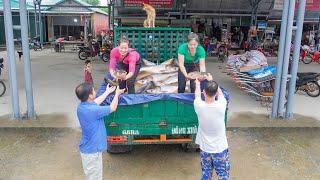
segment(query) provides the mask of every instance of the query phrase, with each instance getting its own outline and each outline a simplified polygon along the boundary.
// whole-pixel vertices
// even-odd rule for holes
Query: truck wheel
[[[108,147],[107,152],[113,154],[127,153],[132,151],[133,148],[132,145],[108,145]]]
[[[191,143],[183,143],[185,144],[181,144],[182,150],[185,152],[199,152],[200,150],[199,145]]]

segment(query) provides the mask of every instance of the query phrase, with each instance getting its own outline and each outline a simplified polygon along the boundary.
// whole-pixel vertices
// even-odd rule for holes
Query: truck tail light
[[[108,143],[112,144],[113,143],[121,143],[128,142],[128,137],[126,136],[108,136]]]

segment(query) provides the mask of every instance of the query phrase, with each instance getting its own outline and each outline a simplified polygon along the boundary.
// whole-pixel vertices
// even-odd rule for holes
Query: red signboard
[[[315,11],[320,10],[320,0],[307,0],[306,4],[306,8],[305,9],[309,11]],[[282,10],[283,8],[284,0],[275,0],[274,5],[274,9],[278,10]],[[298,4],[299,4],[298,0],[296,0],[295,6],[296,10],[298,8]]]
[[[320,0],[307,0],[306,6],[306,10],[320,10]],[[298,5],[298,3],[295,4]]]
[[[143,3],[149,4],[154,7],[157,8],[173,8],[173,0],[123,0],[123,3],[125,7],[138,7],[142,6]]]
[[[305,9],[308,10],[314,11],[316,10],[320,10],[320,0],[307,0],[306,2],[306,6]],[[299,4],[298,0],[296,0],[295,8],[298,9],[298,6]]]

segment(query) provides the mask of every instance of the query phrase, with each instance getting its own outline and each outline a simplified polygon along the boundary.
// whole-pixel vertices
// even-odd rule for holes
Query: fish
[[[155,87],[155,84],[151,81],[146,84],[142,86],[138,89],[137,89],[136,93],[141,94],[146,93],[146,91]]]
[[[204,75],[206,75],[206,73],[196,71],[188,73],[188,74],[191,79],[203,78]]]
[[[160,72],[160,69],[161,67],[154,65],[156,66],[149,66],[141,67],[140,70],[140,74],[142,72],[155,73]]]
[[[144,85],[151,81],[153,81],[153,77],[151,76],[149,76],[140,80],[136,81],[137,84]]]
[[[150,75],[153,77],[153,81],[160,82],[160,81],[164,81],[168,79],[173,76],[175,75],[171,73],[161,74],[160,73],[158,74]]]
[[[119,82],[115,79],[116,80],[111,80],[107,78],[104,78],[105,83],[110,85],[111,86],[119,86]]]
[[[177,83],[178,81],[178,75],[174,74],[176,75],[170,77],[164,81],[162,82],[167,85],[170,84]]]
[[[154,66],[150,66],[142,67],[140,70],[140,72],[147,72],[155,74],[158,73],[170,73],[177,72],[179,68],[178,67],[174,67],[169,65],[158,65]]]
[[[145,66],[141,68],[135,84],[139,88],[137,92],[138,93],[149,93],[153,94],[164,93],[177,93],[178,85],[177,87],[178,77],[178,73],[179,67],[174,63],[177,62],[173,59],[170,59],[158,65],[156,65],[150,61],[144,60],[145,64]]]
[[[179,68],[177,67],[167,65],[164,70],[159,71],[162,73],[171,73],[178,72]]]
[[[174,59],[170,59],[168,60],[167,60],[161,63],[160,65],[173,65],[174,63]]]
[[[152,94],[168,93],[177,93],[178,91],[178,86],[174,85],[168,85],[164,86],[157,86],[152,89],[150,89],[146,90],[147,93]]]
[[[152,75],[152,73],[146,72],[140,72],[137,77],[136,80],[140,80],[145,78],[151,75]]]
[[[124,70],[116,70],[115,72],[115,76],[118,78],[122,75],[124,74],[125,75],[128,73]]]
[[[155,88],[147,90],[146,92],[150,94],[159,94],[161,90],[161,88],[159,87],[155,87]]]
[[[155,83],[159,83],[168,79],[172,76],[175,76],[172,74],[164,74],[156,73],[158,74],[153,74],[137,81],[137,84],[141,84],[142,85],[147,83],[151,81],[153,81]]]
[[[145,59],[143,59],[143,64],[146,66],[155,66],[156,64],[152,62]]]
[[[177,74],[173,74],[172,76],[162,81],[156,82],[155,80],[154,82],[156,86],[164,86],[168,85],[177,84],[178,82],[178,78]]]

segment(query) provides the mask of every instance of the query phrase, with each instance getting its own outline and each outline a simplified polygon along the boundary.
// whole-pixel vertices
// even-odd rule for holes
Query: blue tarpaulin
[[[276,74],[276,66],[274,65],[268,65],[270,66],[265,66],[258,69],[251,70],[247,72],[248,74],[253,76],[256,75],[265,73],[269,71],[270,71],[271,74]]]
[[[193,93],[176,93],[172,94],[124,94],[119,97],[119,104],[120,106],[127,105],[141,104],[150,102],[158,100],[171,100],[185,103],[189,104],[193,104],[194,99],[195,97]],[[105,90],[107,85],[104,81],[97,92],[97,96],[100,96]],[[106,99],[101,105],[110,105],[113,99],[114,95],[109,95]],[[230,96],[228,92],[225,88],[220,85],[220,89],[221,88],[224,95],[228,102],[229,104],[230,100]]]

